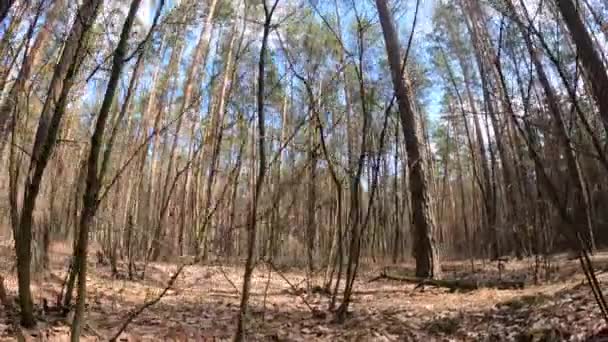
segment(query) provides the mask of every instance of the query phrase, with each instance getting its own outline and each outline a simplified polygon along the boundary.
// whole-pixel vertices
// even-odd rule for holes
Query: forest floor
[[[381,266],[363,267],[356,283],[350,315],[345,323],[333,323],[333,315],[313,315],[313,310],[327,311],[330,298],[322,293],[307,293],[303,289],[306,283],[304,272],[296,270],[271,271],[264,264],[257,267],[252,280],[251,314],[248,326],[248,340],[261,341],[565,341],[601,341],[601,338],[589,339],[594,335],[604,335],[604,324],[597,306],[576,260],[569,260],[565,255],[553,256],[552,272],[536,286],[531,273],[534,269],[533,260],[507,262],[500,275],[502,279],[526,280],[526,288],[513,290],[483,289],[461,292],[428,286],[417,290],[413,284],[380,279],[374,280],[382,270]],[[238,311],[242,274],[242,267],[211,265],[197,265],[184,268],[173,287],[159,302],[142,312],[128,327],[118,341],[186,340],[199,341],[229,340],[233,334]],[[148,266],[144,280],[129,281],[122,277],[112,277],[109,266],[95,265],[92,260],[88,288],[87,324],[84,333],[87,341],[106,340],[116,332],[130,312],[159,295],[178,266],[166,263],[153,263]],[[54,304],[64,277],[69,253],[54,246],[51,272],[37,280],[33,289],[35,300],[41,311],[43,298]],[[65,318],[51,312],[39,313],[39,323],[35,329],[22,332],[28,341],[68,341],[70,315]],[[483,265],[479,260],[473,273],[469,262],[450,262],[444,264],[444,277],[454,279],[499,277],[496,262]],[[9,296],[15,298],[17,289],[14,268],[4,261],[0,267]],[[608,284],[608,251],[593,256],[601,284]],[[0,340],[14,340],[14,333],[6,309],[0,312]],[[0,248],[0,258],[5,261],[14,259],[8,244]],[[401,264],[400,269],[410,269],[411,265]],[[312,283],[319,284],[322,280],[319,275]]]

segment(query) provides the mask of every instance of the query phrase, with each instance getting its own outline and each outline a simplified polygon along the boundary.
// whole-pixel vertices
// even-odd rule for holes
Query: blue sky
[[[432,19],[434,9],[439,0],[420,0],[420,6],[415,34],[413,47],[416,51],[418,56],[423,58],[422,62],[426,64],[424,59],[429,58],[425,52],[426,49],[425,36],[433,30]],[[407,4],[407,10],[403,16],[399,17],[397,22],[401,33],[400,38],[404,47],[407,43],[414,15],[414,10],[416,1],[410,0]],[[439,101],[441,97],[441,90],[437,87],[432,86],[429,93],[426,110],[431,120],[435,120],[439,117],[440,108]],[[137,15],[145,26],[149,26],[151,23],[157,8],[159,0],[143,0]],[[174,7],[181,0],[165,0],[165,5],[164,12]],[[189,45],[195,45],[199,37],[195,37]],[[322,6],[324,0],[318,2]],[[333,1],[329,1],[329,2],[333,8]],[[279,0],[287,2],[292,0]],[[355,3],[359,5],[359,0]],[[365,3],[361,2],[362,6]]]
[[[435,7],[439,0],[421,0],[416,30],[414,36],[416,44],[415,48],[418,50],[423,58],[430,58],[425,52],[427,47],[426,44],[426,38],[427,34],[431,33],[433,29],[432,17],[433,17]],[[429,91],[428,100],[426,109],[429,117],[432,121],[436,121],[439,117],[440,111],[441,110],[440,103],[442,91],[439,87],[432,82]],[[401,25],[407,25],[411,26],[414,13],[412,9],[402,21]],[[400,37],[404,46],[406,43],[407,37]],[[426,65],[432,65],[429,60]],[[406,29],[409,33],[409,28]],[[415,3],[415,1],[410,2]]]

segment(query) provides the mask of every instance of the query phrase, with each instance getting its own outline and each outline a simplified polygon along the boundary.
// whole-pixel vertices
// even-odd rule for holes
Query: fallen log
[[[396,276],[383,272],[378,276],[369,281],[386,280],[405,282],[408,283],[417,284],[416,288],[425,286],[426,285],[438,287],[447,288],[453,291],[471,291],[483,288],[508,289],[523,289],[525,285],[523,281],[493,280],[476,280],[454,279],[434,279],[406,276]]]

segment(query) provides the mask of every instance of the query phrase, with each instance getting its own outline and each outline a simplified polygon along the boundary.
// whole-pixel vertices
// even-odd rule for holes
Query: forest
[[[608,305],[604,296],[608,275],[608,0],[0,0],[0,341],[608,341]]]

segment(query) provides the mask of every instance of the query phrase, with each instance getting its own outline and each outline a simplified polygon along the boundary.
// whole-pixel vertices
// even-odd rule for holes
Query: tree
[[[0,5],[0,22],[1,24],[7,15],[10,9],[15,2],[15,0],[5,0],[7,1],[3,1]]]
[[[247,256],[244,273],[240,307],[237,325],[237,330],[233,341],[238,342],[243,341],[245,337],[245,330],[246,316],[248,312],[248,306],[251,278],[255,264],[254,256],[256,243],[257,227],[257,208],[266,172],[265,120],[264,116],[265,86],[265,77],[266,57],[268,45],[268,41],[271,29],[273,15],[280,0],[275,0],[271,7],[263,0],[264,16],[263,32],[258,65],[257,96],[257,115],[258,119],[257,124],[258,131],[257,138],[258,155],[256,156],[258,160],[258,165],[257,176],[255,176],[251,193],[251,199],[248,210],[247,227],[248,231],[247,238]]]
[[[14,120],[18,115],[19,110],[24,106],[22,99],[26,96],[28,89],[31,85],[29,80],[35,69],[40,63],[43,53],[50,41],[49,36],[53,32],[53,27],[56,23],[57,17],[64,8],[65,2],[61,0],[53,3],[46,16],[44,24],[40,31],[36,36],[35,40],[31,48],[27,49],[27,54],[24,58],[15,81],[0,105],[0,156],[4,149],[4,145],[8,139],[8,130],[11,120]],[[30,28],[33,30],[35,25]]]
[[[55,68],[44,105],[41,112],[31,157],[27,180],[25,186],[23,204],[18,222],[13,222],[16,234],[15,239],[15,248],[17,256],[17,263],[19,283],[19,296],[23,326],[34,326],[33,306],[30,288],[30,269],[33,213],[40,188],[42,177],[56,143],[60,123],[65,111],[68,94],[73,84],[73,80],[81,65],[84,55],[86,36],[94,21],[102,1],[98,0],[90,0],[83,3],[77,13],[69,35],[66,40],[61,58]]]
[[[458,101],[471,154],[472,169],[475,182],[480,189],[484,210],[480,224],[487,229],[492,252],[495,256],[498,252],[499,238],[496,228],[497,218],[495,187],[493,180],[493,175],[490,171],[490,166],[494,167],[495,160],[491,146],[486,146],[481,122],[481,117],[474,94],[474,71],[468,57],[470,53],[469,48],[462,37],[461,28],[464,24],[458,20],[456,9],[453,5],[448,3],[445,7],[438,8],[435,14],[435,23],[446,31],[437,35],[437,39],[446,38],[446,49],[440,43],[435,52],[441,58],[439,63],[444,66],[447,76],[446,81],[451,84],[449,93],[453,91]],[[460,68],[464,89],[464,95],[458,88],[456,71],[451,66],[450,59],[454,54]],[[475,130],[475,144],[469,128],[468,117],[472,117]],[[474,145],[477,145],[478,153],[474,154]],[[477,164],[481,169],[481,175],[477,170]],[[489,162],[488,153],[491,157]]]
[[[583,174],[564,120],[564,116],[559,105],[559,101],[546,73],[543,65],[540,59],[540,53],[533,44],[532,40],[523,23],[517,16],[517,12],[511,0],[505,0],[509,10],[512,14],[519,28],[525,43],[532,62],[536,70],[539,82],[543,89],[547,100],[546,102],[555,125],[555,131],[563,147],[563,152],[566,158],[568,174],[575,187],[574,202],[577,206],[574,211],[576,216],[575,220],[584,224],[586,232],[585,237],[586,247],[592,252],[595,248],[592,219],[590,209],[589,198],[586,185]]]
[[[557,5],[566,25],[570,32],[573,41],[576,46],[577,53],[586,72],[586,76],[591,86],[591,90],[599,111],[606,132],[608,132],[608,75],[605,67],[584,24],[579,15],[577,8],[572,0],[556,0]]]
[[[195,90],[194,86],[199,83],[203,77],[205,70],[209,44],[211,38],[212,26],[215,11],[220,0],[213,0],[208,9],[206,20],[201,28],[201,35],[188,69],[186,81],[183,86],[183,97],[177,115],[177,120],[176,133],[172,142],[168,160],[161,199],[162,198],[167,207],[172,194],[172,173],[176,155],[179,134],[181,129],[184,114],[189,110],[193,103],[193,98]],[[160,256],[162,243],[164,222],[169,214],[169,210],[161,210],[161,215],[154,231],[150,253],[151,260],[155,260]]]
[[[89,228],[97,210],[99,202],[99,194],[105,171],[103,167],[100,171],[98,164],[102,155],[103,138],[106,124],[108,120],[123,68],[126,61],[129,38],[141,0],[133,0],[131,4],[121,32],[119,41],[113,55],[112,69],[101,107],[97,119],[94,132],[91,137],[90,148],[87,164],[86,186],[83,198],[83,208],[80,215],[80,219],[74,264],[74,269],[78,276],[78,298],[71,330],[71,340],[75,342],[80,340],[80,335],[83,323],[86,298],[87,266]],[[109,159],[109,152],[102,157]],[[162,0],[159,7],[162,8],[164,2]],[[107,161],[103,159],[102,165]]]
[[[158,8],[151,29],[141,0],[107,2],[86,0],[73,7],[62,0],[2,2],[10,8],[0,24],[0,135],[3,147],[0,170],[7,170],[7,182],[0,182],[0,202],[9,204],[9,210],[0,207],[0,234],[14,234],[23,321],[29,327],[35,319],[40,275],[57,270],[37,267],[55,259],[54,246],[73,243],[71,261],[65,263],[68,275],[57,305],[64,313],[76,307],[73,339],[77,339],[84,323],[83,308],[91,300],[90,279],[107,266],[113,277],[124,277],[133,282],[149,279],[158,261],[186,265],[209,262],[245,266],[235,340],[246,339],[253,292],[258,291],[255,267],[266,266],[265,305],[273,277],[282,275],[296,291],[328,291],[327,312],[321,312],[321,304],[308,302],[312,315],[320,318],[330,311],[337,322],[345,321],[356,300],[359,269],[391,260],[397,268],[412,252],[416,262],[415,282],[442,284],[439,257],[469,261],[473,270],[481,257],[502,265],[504,258],[534,256],[534,279],[540,281],[554,253],[576,250],[600,304],[602,295],[591,275],[587,252],[608,242],[602,225],[608,218],[602,204],[608,201],[606,138],[602,107],[597,95],[605,70],[605,0],[558,2],[531,7],[526,1],[442,0],[435,8],[427,35],[416,29],[420,0],[415,8],[405,1],[219,1],[166,1],[170,8]],[[122,322],[126,326],[179,282],[180,265],[160,296],[143,304]],[[302,267],[306,280],[292,283],[282,267]],[[399,30],[411,22],[407,43],[399,44]],[[46,297],[43,316],[54,309]],[[90,267],[94,249],[97,268]]]
[[[410,190],[412,206],[412,221],[414,228],[414,254],[416,261],[416,276],[428,278],[438,277],[440,273],[440,267],[434,238],[435,224],[433,214],[429,203],[430,199],[424,162],[422,159],[420,138],[416,133],[417,120],[414,106],[411,101],[409,92],[404,81],[400,53],[399,42],[392,16],[386,0],[375,0],[381,24],[396,97],[399,109],[400,118],[404,136],[408,159]]]

